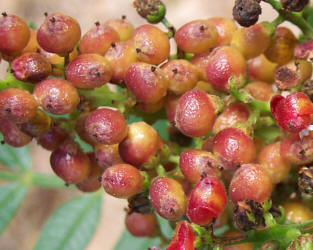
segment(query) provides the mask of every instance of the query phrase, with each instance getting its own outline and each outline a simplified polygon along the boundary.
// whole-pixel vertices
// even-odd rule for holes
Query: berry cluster
[[[297,198],[313,194],[313,169],[307,165],[313,163],[312,100],[312,65],[313,39],[300,43],[290,29],[278,26],[285,19],[256,23],[261,12],[260,0],[236,0],[233,17],[244,27],[238,27],[232,19],[220,17],[190,21],[176,30],[165,18],[165,5],[159,0],[137,0],[134,4],[139,14],[150,23],[135,28],[126,18],[97,22],[83,36],[78,22],[64,13],[45,13],[45,18],[38,29],[32,31],[20,17],[3,12],[0,18],[0,56],[10,63],[10,80],[0,81],[0,130],[6,143],[14,147],[24,146],[34,139],[45,149],[52,151],[50,161],[53,171],[68,185],[74,184],[82,192],[95,192],[102,186],[107,193],[117,198],[127,199],[129,205],[125,222],[130,234],[140,237],[150,237],[160,234],[156,213],[167,220],[177,222],[175,232],[166,250],[193,249],[213,245],[227,249],[252,249],[253,235],[242,235],[242,231],[263,230],[263,236],[272,234],[272,230],[285,230],[288,239],[268,238],[261,244],[277,240],[282,248],[298,237],[289,224],[283,228],[278,224],[285,211],[288,221],[302,222],[313,217],[300,201],[290,201],[281,207],[283,197],[290,195],[290,189],[299,191]],[[276,2],[279,6],[281,15],[288,13],[288,18],[303,9],[309,1],[287,1]],[[169,140],[164,139],[152,124],[160,118],[167,120]],[[233,229],[220,238],[213,231],[226,225]],[[79,144],[82,139],[94,149],[85,153]],[[177,44],[177,54],[170,55],[170,38]],[[168,33],[151,24],[164,22]],[[128,118],[134,114],[141,117],[141,121],[131,122]],[[290,176],[295,175],[298,166],[302,167],[296,182]],[[313,38],[307,29],[305,38]],[[226,246],[237,242],[242,244]]]

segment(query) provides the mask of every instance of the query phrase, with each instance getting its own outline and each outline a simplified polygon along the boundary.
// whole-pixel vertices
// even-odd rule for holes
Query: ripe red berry
[[[137,122],[129,125],[128,133],[126,137],[119,145],[119,152],[121,157],[124,161],[137,167],[139,167],[146,163],[148,163],[151,158],[156,155],[157,151],[161,148],[161,139],[157,131],[151,126],[144,122]]]
[[[30,36],[30,31],[25,21],[19,17],[15,15],[8,14],[4,12],[0,18],[0,52],[4,55],[11,56],[15,56],[21,53],[24,48],[27,44],[29,40]]]
[[[234,170],[238,167],[240,167],[240,164],[248,163],[254,160],[256,156],[256,152],[253,140],[244,132],[238,128],[226,128],[218,133],[214,138],[213,147],[213,151],[214,155],[218,157],[224,164],[225,168]]]
[[[270,197],[273,187],[272,183],[271,178],[267,171],[258,164],[244,164],[236,171],[231,181],[229,188],[229,195],[231,199],[234,203],[242,199],[248,199],[253,200],[259,202],[264,202]]]
[[[208,94],[203,91],[197,90],[190,90],[181,96],[176,107],[175,120],[175,126],[184,134],[191,137],[197,137],[204,136],[211,131],[216,118],[215,109],[214,105],[211,99]]]
[[[125,74],[125,81],[127,86],[136,97],[138,99],[143,102],[148,103],[155,103],[161,100],[167,93],[168,81],[163,71],[159,68],[153,65],[141,62],[137,62],[130,65],[127,70]]]
[[[154,213],[145,214],[141,214],[136,212],[133,212],[129,214],[128,213],[125,219],[125,224],[127,229],[133,236],[138,237],[152,237],[156,234],[158,226],[158,222],[156,217]]]
[[[197,54],[205,52],[216,45],[218,41],[218,34],[217,30],[212,22],[208,20],[195,20],[185,24],[179,28],[175,34],[175,40],[179,48],[184,51]]]
[[[106,192],[111,195],[117,198],[128,198],[140,192],[143,182],[143,178],[139,170],[131,165],[127,164],[118,164],[110,167],[106,169],[102,176],[102,185]]]
[[[95,26],[88,31],[81,39],[79,46],[79,49],[82,54],[91,53],[99,54],[100,55],[104,55],[111,45],[111,43],[116,42],[120,40],[118,34],[114,29],[109,26],[105,24],[102,24],[102,25],[98,22],[96,22]]]
[[[34,82],[38,82],[46,78],[51,74],[52,70],[51,64],[47,61],[47,59],[38,53],[24,53],[24,54],[14,60],[13,61],[11,65],[13,72],[14,76],[19,80],[24,81]]]
[[[48,131],[43,134],[38,138],[37,139],[39,145],[40,145],[47,150],[52,151],[56,150],[63,142],[69,139],[70,139],[70,134],[65,130],[57,126],[53,125]]]
[[[89,159],[87,155],[83,153],[78,144],[72,141],[65,141],[57,150],[53,151],[50,157],[50,163],[53,170],[59,177],[69,184],[75,184],[80,182],[84,180],[89,175],[90,169],[90,163]]]
[[[36,99],[42,108],[43,108],[47,111],[53,114],[58,115],[62,115],[73,112],[77,105],[79,104],[80,100],[77,90],[67,81],[60,78],[49,78],[38,83],[35,87],[33,94]]]
[[[200,225],[206,225],[210,223],[214,219],[218,217],[223,211],[226,205],[227,201],[226,191],[224,186],[220,179],[212,176],[208,176],[200,180],[194,188],[191,193],[188,200],[187,211],[186,213],[189,219],[194,223]]]
[[[37,40],[39,44],[45,51],[53,53],[62,54],[68,53],[72,51],[78,42],[80,38],[81,34],[81,30],[79,25],[77,21],[73,18],[60,12],[58,12],[47,15],[44,21],[40,27],[37,32]]]
[[[187,180],[192,183],[196,183],[202,178],[208,176],[212,176],[221,177],[221,165],[217,159],[212,153],[202,150],[190,149],[183,152],[180,156],[180,160],[179,165],[182,172]]]
[[[111,67],[108,61],[103,57],[99,55],[95,54],[84,54],[77,57],[69,63],[66,69],[66,76],[67,80],[71,82],[75,87],[85,89],[90,89],[100,87],[106,83],[109,82],[112,76],[112,72]]]
[[[308,97],[304,93],[300,92],[295,92],[288,95],[286,98],[280,95],[276,95],[272,98],[271,103],[271,111],[278,125],[287,131],[297,133],[295,132],[299,132],[309,126],[311,122],[311,114],[313,114],[313,105]]]
[[[89,144],[93,146],[97,144],[96,140],[91,136],[87,133],[85,125],[85,122],[87,118],[90,114],[91,113],[87,111],[80,114],[76,121],[75,126],[75,130],[81,139]]]
[[[38,104],[32,95],[28,91],[21,89],[13,88],[9,88],[0,92],[0,117],[7,119],[15,123],[24,123],[32,119],[36,115],[37,107],[38,109]]]
[[[118,148],[119,144],[107,145],[102,144],[98,144],[94,147],[94,151],[97,163],[104,169],[105,169],[113,165],[115,165],[123,162],[119,154]]]
[[[111,108],[100,108],[90,113],[85,122],[85,128],[87,132],[90,136],[92,138],[99,143],[108,144],[115,144],[120,142],[126,137],[127,133],[127,125],[126,121],[119,111],[115,110]]]
[[[176,223],[176,226],[174,234],[172,240],[170,244],[166,249],[167,250],[194,250],[194,242],[195,238],[192,227],[191,226],[186,220]]]
[[[183,188],[181,184],[175,180],[167,177],[158,177],[151,182],[150,191],[150,199],[153,206],[159,215],[168,220],[173,221],[177,220],[185,214],[186,206],[186,197]]]

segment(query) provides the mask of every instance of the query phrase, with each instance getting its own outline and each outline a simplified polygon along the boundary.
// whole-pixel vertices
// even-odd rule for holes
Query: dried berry
[[[313,167],[302,167],[299,171],[298,184],[299,190],[303,193],[311,195],[313,194]]]
[[[298,12],[302,11],[309,2],[309,0],[282,0],[280,1],[284,9],[288,10],[289,11],[293,11]]]
[[[258,21],[259,16],[262,12],[262,10],[260,4],[260,0],[236,0],[235,5],[233,9],[233,16],[236,21],[241,25],[245,27],[248,27],[254,24]]]

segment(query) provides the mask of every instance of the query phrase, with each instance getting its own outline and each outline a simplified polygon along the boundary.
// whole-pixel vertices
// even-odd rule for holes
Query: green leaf
[[[54,211],[54,212],[48,220],[43,228],[38,241],[34,249],[35,250],[84,250],[90,239],[91,239],[98,224],[100,215],[102,200],[100,193],[98,192],[91,195],[80,196],[67,202]]]
[[[26,146],[19,148],[15,148],[10,146],[6,144],[1,144],[0,147],[0,162],[4,165],[9,166],[15,168],[26,169],[30,169],[31,167],[31,162],[30,153],[28,147]],[[0,132],[0,141],[4,140],[3,139],[3,136]]]
[[[260,137],[267,143],[265,144],[269,144],[276,140],[280,135],[281,137],[281,131],[278,127],[274,126],[270,126],[272,127],[264,127],[255,131],[255,135]]]
[[[157,217],[159,224],[162,235],[163,235],[169,240],[171,239],[174,232],[174,231],[171,226],[170,223],[170,222],[158,215],[157,216]]]
[[[124,230],[117,244],[115,245],[114,250],[146,250],[150,247],[156,246],[154,247],[160,247],[161,242],[159,238],[151,238],[143,237],[141,238],[132,236],[127,230]]]
[[[12,185],[0,186],[0,234],[1,234],[9,223],[11,219],[12,219],[24,198],[27,192],[27,188],[23,185],[17,184],[10,184]]]

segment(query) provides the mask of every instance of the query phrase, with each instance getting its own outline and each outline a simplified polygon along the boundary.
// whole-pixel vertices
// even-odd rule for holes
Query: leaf
[[[30,153],[28,147],[26,146],[19,148],[15,148],[10,146],[6,144],[1,144],[0,147],[0,162],[4,165],[16,168],[26,169],[30,169],[31,167],[31,162]],[[1,133],[0,134],[0,141],[2,141],[3,137]]]
[[[46,223],[43,228],[38,241],[34,249],[35,250],[84,250],[90,239],[91,239],[98,224],[100,215],[102,200],[100,193],[98,192],[91,195],[80,196],[79,198],[73,199],[65,203],[55,210]]]
[[[269,144],[271,143],[275,140],[281,136],[281,131],[278,127],[274,126],[270,126],[272,127],[264,127],[255,131],[255,135],[260,137],[267,143],[265,144]]]
[[[162,235],[163,235],[169,240],[171,239],[174,232],[174,231],[171,226],[170,223],[170,222],[158,215],[157,216],[157,217]]]
[[[10,184],[12,185],[0,186],[0,234],[2,233],[13,217],[17,211],[27,192],[27,188],[23,185],[17,184]]]
[[[161,243],[160,239],[156,237],[157,238],[149,238],[145,237],[141,238],[132,236],[127,230],[124,230],[117,244],[115,245],[114,250],[146,250],[150,247],[154,246],[156,247],[160,247],[160,243]]]

